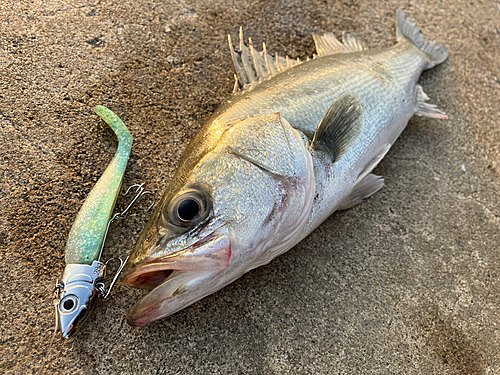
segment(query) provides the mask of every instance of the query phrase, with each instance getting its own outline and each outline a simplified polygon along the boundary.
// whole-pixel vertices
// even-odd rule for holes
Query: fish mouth
[[[164,268],[168,265],[160,263],[144,265],[136,269],[132,274],[125,276],[122,282],[129,286],[138,288],[151,290],[154,289],[161,284],[171,276],[174,271],[173,269]]]
[[[127,317],[128,323],[133,326],[143,326],[163,317],[170,315],[203,297],[193,299],[186,295],[186,292],[198,286],[205,277],[227,268],[231,258],[231,243],[228,236],[211,234],[188,247],[171,255],[150,260],[138,265],[123,276],[122,282],[129,286],[150,290],[151,291],[131,308]]]

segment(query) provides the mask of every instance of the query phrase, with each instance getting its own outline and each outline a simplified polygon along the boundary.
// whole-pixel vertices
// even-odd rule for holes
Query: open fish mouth
[[[231,259],[231,243],[228,236],[211,234],[187,248],[168,256],[158,258],[145,262],[134,268],[127,274],[123,276],[122,282],[129,286],[152,290],[130,309],[127,319],[129,324],[136,326],[142,326],[158,319],[163,316],[172,314],[185,306],[187,297],[183,296],[186,291],[192,289],[206,276],[227,268]],[[195,302],[198,298],[191,302]]]
[[[162,269],[166,266],[158,262],[158,264],[152,264],[145,267],[141,267],[139,272],[133,274],[129,276],[122,281],[127,285],[132,286],[138,288],[151,290],[155,288],[164,282],[175,271],[172,269]]]

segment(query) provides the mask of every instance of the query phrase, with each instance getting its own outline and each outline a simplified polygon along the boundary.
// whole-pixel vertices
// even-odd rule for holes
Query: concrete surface
[[[101,301],[78,337],[67,342],[57,337],[45,374],[188,374],[193,373],[254,374],[500,374],[500,159],[499,0],[477,1],[322,1],[189,1],[121,0],[84,1],[0,0],[0,369],[5,374],[28,374],[38,372],[54,323],[51,291],[64,266],[64,244],[78,209],[115,152],[116,140],[91,111],[98,103],[109,107],[125,121],[136,139],[124,186],[144,181],[160,197],[185,146],[212,111],[232,93],[233,71],[226,43],[226,34],[236,35],[241,24],[256,43],[266,42],[270,51],[303,57],[313,54],[312,32],[345,30],[359,37],[369,48],[390,46],[394,41],[394,11],[401,6],[423,28],[428,39],[435,39],[449,48],[450,60],[424,75],[421,82],[432,101],[449,114],[449,122],[415,117],[376,171],[387,179],[385,188],[364,203],[348,211],[335,214],[303,242],[267,266],[252,271],[228,287],[173,316],[138,330],[125,324],[126,311],[143,292],[119,285],[108,301]],[[124,223],[114,226],[104,256],[127,255],[149,214],[137,211]],[[118,206],[123,208],[127,199],[119,199]]]

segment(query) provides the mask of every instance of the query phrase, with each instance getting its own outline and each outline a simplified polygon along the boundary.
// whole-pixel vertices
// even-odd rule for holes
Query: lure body
[[[118,148],[111,162],[86,199],[76,218],[69,235],[66,247],[65,256],[66,264],[92,264],[93,260],[98,260],[108,224],[111,217],[122,182],[123,177],[131,150],[133,139],[126,126],[115,114],[105,107],[97,106],[95,111],[114,131],[119,140]]]
[[[88,315],[96,301],[99,293],[97,289],[98,284],[105,274],[105,264],[100,261],[103,244],[111,217],[121,186],[133,142],[133,138],[124,123],[110,110],[101,106],[97,106],[94,111],[112,128],[118,139],[118,148],[111,162],[90,193],[79,212],[71,229],[68,239],[65,254],[66,265],[60,285],[59,302],[57,306],[57,312],[63,337],[68,338],[73,334]]]

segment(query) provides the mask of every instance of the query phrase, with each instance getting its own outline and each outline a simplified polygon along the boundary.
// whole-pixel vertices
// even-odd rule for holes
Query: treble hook
[[[111,220],[111,221],[116,220],[120,220],[125,219],[128,213],[132,206],[144,196],[149,195],[152,197],[153,201],[146,211],[147,213],[154,206],[155,202],[155,198],[153,194],[149,191],[145,190],[144,183],[139,184],[131,185],[127,190],[124,195],[125,197],[129,193],[132,188],[136,188],[136,195],[124,211],[120,213],[115,214]]]
[[[120,263],[120,265],[116,272],[114,277],[107,290],[106,290],[105,286],[103,282],[99,282],[96,288],[99,291],[100,295],[103,299],[107,299],[111,291],[129,258],[129,256],[126,256],[128,257],[124,260],[118,257],[109,259],[105,264],[105,270],[107,270],[108,265],[110,262],[118,260]]]
[[[100,260],[104,247],[110,226],[113,221],[122,220],[126,218],[131,208],[145,195],[150,195],[153,201],[146,211],[149,212],[156,202],[154,195],[149,191],[145,190],[144,183],[132,185],[128,188],[124,195],[125,197],[134,187],[136,194],[127,207],[121,212],[114,215],[109,221],[106,230],[98,259]],[[120,258],[117,257],[109,259],[104,266],[104,272],[106,272],[108,263],[117,260],[121,263],[113,278],[111,283],[107,289],[102,281],[97,283],[96,284],[96,288],[102,298],[106,299],[109,295],[129,257],[127,257],[124,261]]]
[[[154,195],[149,191],[145,190],[144,183],[140,184],[135,184],[130,186],[127,190],[124,195],[125,197],[129,193],[131,189],[136,188],[136,195],[125,209],[123,212],[115,214],[108,223],[99,255],[99,260],[100,260],[104,247],[107,237],[111,223],[116,220],[121,220],[125,219],[133,205],[139,201],[143,196],[148,195],[152,197],[153,201],[146,211],[147,212],[151,210],[154,205],[156,201]]]

